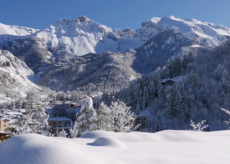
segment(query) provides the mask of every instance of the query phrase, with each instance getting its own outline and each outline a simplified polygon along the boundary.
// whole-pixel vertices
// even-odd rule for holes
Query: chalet
[[[71,129],[72,127],[72,120],[68,118],[64,117],[52,117],[48,118],[48,123],[51,128],[51,129],[55,130],[62,129]]]
[[[9,123],[10,120],[7,118],[0,118],[0,131],[10,132]]]
[[[72,109],[79,108],[81,106],[75,103],[70,103],[72,104],[68,104],[67,109]]]
[[[11,132],[10,133],[9,122],[10,120],[6,118],[0,118],[0,142],[2,142],[7,139],[10,138]]]
[[[169,79],[167,80],[162,81],[162,85],[173,85],[174,83],[174,81]]]

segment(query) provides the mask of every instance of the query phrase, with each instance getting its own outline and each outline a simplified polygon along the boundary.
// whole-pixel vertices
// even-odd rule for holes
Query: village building
[[[68,118],[64,117],[52,117],[48,118],[48,123],[51,128],[51,131],[54,132],[57,130],[63,130],[61,129],[67,130],[72,128],[72,120]]]
[[[80,108],[80,105],[75,103],[72,103],[67,105],[67,109],[71,109]]]
[[[10,130],[9,125],[9,121],[11,121],[7,118],[0,118],[0,131],[4,131],[9,132]]]
[[[173,85],[174,83],[174,81],[169,79],[167,80],[162,81],[162,85]]]
[[[10,120],[6,118],[0,118],[0,142],[2,142],[7,139],[10,138],[10,134],[11,134],[9,126],[9,122]]]

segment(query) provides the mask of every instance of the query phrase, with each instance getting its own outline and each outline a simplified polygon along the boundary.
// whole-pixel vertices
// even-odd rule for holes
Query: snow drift
[[[95,146],[101,146],[114,147],[125,148],[126,146],[117,139],[112,137],[100,137],[96,139],[93,143],[89,143],[88,145]]]
[[[79,138],[73,139],[53,137],[47,137],[35,134],[26,134],[14,137],[0,144],[0,162],[6,164],[32,164],[61,164],[65,163],[72,164],[80,163],[89,164],[95,163],[106,164],[130,163],[135,164],[143,163],[148,164],[156,163],[161,164],[166,164],[173,163],[177,164],[181,163],[192,164],[213,164],[225,164],[229,163],[230,157],[228,152],[230,151],[229,142],[230,131],[208,132],[210,133],[187,131],[164,131],[156,133],[143,133],[139,132],[125,133],[117,133],[111,132],[97,131],[95,132],[88,133]],[[120,144],[126,146],[126,148],[116,147]]]

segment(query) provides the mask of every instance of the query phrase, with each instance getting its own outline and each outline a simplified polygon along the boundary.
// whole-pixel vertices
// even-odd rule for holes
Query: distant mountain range
[[[128,28],[121,30],[114,30],[110,28],[93,21],[86,17],[82,16],[72,20],[63,19],[59,20],[45,29],[41,30],[24,27],[0,24],[0,49],[8,51],[18,58],[24,61],[30,69],[32,69],[38,79],[37,83],[55,90],[74,90],[78,88],[85,89],[90,86],[95,89],[101,90],[106,88],[127,86],[131,80],[153,71],[158,67],[164,66],[171,58],[177,57],[182,57],[189,53],[196,54],[197,51],[205,50],[219,45],[227,41],[230,36],[230,27],[203,22],[193,19],[184,20],[174,16],[160,18],[155,17],[141,24],[141,27],[134,31]]]

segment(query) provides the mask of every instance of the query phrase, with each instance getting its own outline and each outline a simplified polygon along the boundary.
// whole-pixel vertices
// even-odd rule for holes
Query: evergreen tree
[[[98,116],[97,123],[97,128],[101,130],[109,131],[110,129],[110,111],[109,107],[102,102],[99,106],[99,107],[97,111],[97,118]]]
[[[176,94],[174,88],[171,88],[169,91],[168,95],[167,96],[167,100],[166,98],[167,104],[166,103],[167,107],[167,113],[168,117],[172,118],[176,118],[177,114],[177,109],[175,103]]]
[[[84,100],[81,101],[81,112],[76,114],[76,119],[74,127],[75,128],[71,131],[72,135],[72,136],[77,137],[82,135],[88,132],[93,131],[97,129],[97,114],[94,108],[93,109],[93,105],[92,98],[91,97],[85,96]]]
[[[225,70],[224,68],[222,78],[222,83],[226,93],[230,93],[230,76],[226,68]]]
[[[140,102],[138,99],[136,107],[136,112],[134,112],[138,115],[139,115],[141,111]]]

